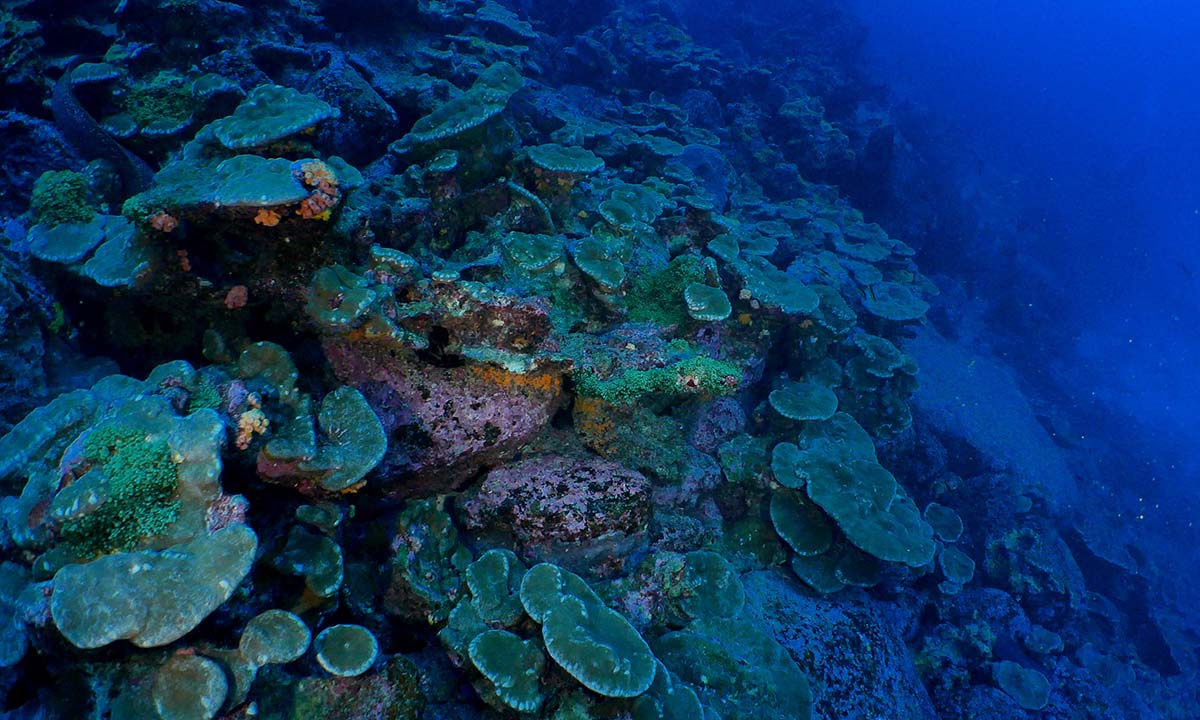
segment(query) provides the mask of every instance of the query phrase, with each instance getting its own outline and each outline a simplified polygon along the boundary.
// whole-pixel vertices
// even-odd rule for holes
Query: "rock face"
[[[921,370],[921,386],[913,397],[915,408],[927,418],[939,434],[963,439],[997,464],[1011,471],[1026,491],[1037,495],[1053,508],[1068,512],[1080,498],[1079,490],[1063,455],[1037,420],[1033,409],[1011,370],[992,358],[973,353],[964,347],[948,341],[928,326],[904,345],[904,350],[914,357]]]
[[[46,353],[45,342],[39,327],[40,316],[47,313],[48,307],[43,310],[42,303],[49,300],[26,270],[6,257],[0,257],[0,331],[5,339],[4,348],[0,352],[0,385],[6,389],[0,398],[0,428],[6,431],[30,409],[31,402],[44,397],[47,390],[47,379],[42,362]]]
[[[909,653],[893,622],[884,616],[878,603],[865,597],[844,593],[832,597],[815,597],[803,590],[796,581],[779,572],[763,571],[743,576],[748,612],[788,651],[809,678],[815,703],[813,716],[851,720],[872,720],[876,718],[904,718],[908,720],[934,720],[937,715],[929,698],[921,684]]]
[[[422,363],[411,357],[394,357],[386,349],[332,338],[325,343],[325,353],[339,377],[360,390],[382,422],[389,439],[389,449],[378,474],[393,481],[396,495],[419,498],[454,489],[484,468],[506,461],[544,429],[557,408],[562,384],[555,374],[518,374],[478,365],[443,368]]]
[[[581,573],[601,576],[622,570],[630,557],[645,549],[651,509],[649,481],[640,473],[604,459],[588,456],[543,455],[493,470],[467,494],[462,505],[464,525],[489,541],[515,540],[515,550],[527,563],[551,562]]]
[[[34,117],[13,111],[0,112],[0,140],[5,148],[5,161],[0,168],[0,177],[8,191],[0,199],[0,217],[14,217],[25,211],[34,182],[42,169],[75,166],[80,160],[52,124]]]

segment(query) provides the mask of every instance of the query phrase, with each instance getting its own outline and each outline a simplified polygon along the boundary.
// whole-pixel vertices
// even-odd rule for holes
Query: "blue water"
[[[870,71],[887,81],[896,100],[916,102],[956,129],[955,148],[978,155],[981,191],[1006,198],[1000,210],[1020,216],[1023,237],[962,238],[967,254],[976,241],[984,262],[972,271],[987,302],[1004,304],[996,313],[1017,344],[1037,347],[1023,359],[1026,373],[1053,373],[1053,382],[1112,423],[1099,432],[1137,431],[1139,453],[1154,461],[1163,496],[1194,500],[1200,471],[1200,385],[1195,381],[1200,352],[1200,177],[1194,164],[1200,156],[1200,7],[1187,2],[930,2],[914,4],[885,0],[853,3],[869,30]]]

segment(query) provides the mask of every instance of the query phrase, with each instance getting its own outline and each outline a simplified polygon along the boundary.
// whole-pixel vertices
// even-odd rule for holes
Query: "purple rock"
[[[603,578],[623,571],[630,557],[645,549],[651,510],[649,481],[640,473],[613,462],[592,456],[542,455],[491,471],[482,483],[471,489],[463,499],[461,517],[465,527],[485,540],[515,541],[515,551],[528,563],[551,562],[580,573]]]
[[[747,418],[744,410],[736,399],[724,396],[713,401],[698,415],[691,432],[690,442],[693,446],[706,453],[712,453],[724,442],[744,430]]]
[[[456,489],[484,468],[501,464],[542,431],[558,407],[562,389],[559,370],[536,370],[522,376],[483,363],[447,368],[424,364],[408,353],[391,351],[384,346],[343,338],[329,338],[324,343],[325,353],[340,380],[360,390],[381,421],[389,438],[389,451],[375,472],[397,497],[424,497]]]

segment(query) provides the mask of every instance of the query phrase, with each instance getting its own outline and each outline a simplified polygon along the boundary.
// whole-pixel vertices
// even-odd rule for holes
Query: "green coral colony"
[[[644,121],[551,103],[526,43],[537,33],[510,11],[486,1],[464,16],[421,2],[426,22],[464,26],[454,51],[422,46],[421,72],[379,79],[414,116],[368,172],[363,153],[332,154],[363,110],[315,80],[309,90],[185,73],[136,80],[133,48],[74,70],[75,89],[136,86],[114,100],[103,126],[145,152],[169,147],[150,183],[115,205],[98,195],[94,178],[72,171],[46,172],[33,187],[31,249],[43,269],[89,307],[85,335],[105,326],[113,352],[149,346],[156,322],[183,307],[192,325],[165,330],[144,373],[98,377],[32,411],[0,439],[0,667],[45,655],[78,679],[77,718],[358,717],[419,718],[433,705],[487,707],[485,717],[807,720],[836,706],[829,665],[767,619],[762,587],[781,587],[818,605],[878,587],[922,588],[944,604],[978,580],[970,529],[942,496],[904,485],[886,443],[908,431],[918,369],[901,338],[925,313],[933,286],[918,273],[910,251],[826,187],[802,183],[789,198],[771,200],[748,183],[734,203],[715,196],[693,159],[712,132],[683,123],[684,111],[652,93],[635,111]],[[1045,707],[1055,689],[1036,669],[1006,661],[994,663],[994,685],[1029,710]],[[154,118],[131,114],[134,96],[161,109]],[[152,319],[122,325],[108,311]],[[368,90],[350,64],[340,71]]]

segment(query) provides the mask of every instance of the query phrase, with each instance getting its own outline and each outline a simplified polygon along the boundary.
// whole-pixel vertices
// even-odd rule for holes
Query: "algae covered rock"
[[[19,597],[29,584],[29,573],[25,568],[15,563],[7,562],[0,562],[0,669],[15,666],[25,655],[28,645],[27,631],[21,618],[19,608],[20,604]]]
[[[620,570],[626,558],[645,546],[650,514],[650,483],[642,474],[606,460],[590,456],[543,455],[493,470],[464,496],[461,508],[465,527],[494,542],[507,539],[526,562],[551,562],[578,572],[602,574]]]
[[[746,593],[746,617],[782,646],[807,678],[812,690],[814,717],[904,718],[908,720],[935,720],[938,716],[923,686],[902,633],[888,604],[854,592],[828,596],[814,596],[783,572],[770,570],[749,573],[742,577]]]
[[[296,682],[290,679],[285,680],[284,702],[268,709],[289,720],[307,720],[311,718],[326,720],[360,720],[364,718],[383,720],[420,720],[425,717],[426,699],[419,683],[419,671],[412,661],[400,655],[391,657],[379,670],[351,677],[307,677]]]
[[[378,473],[393,478],[390,489],[399,496],[423,497],[455,488],[482,469],[503,463],[547,425],[561,399],[564,362],[539,352],[550,331],[546,303],[492,290],[482,284],[443,277],[416,283],[392,266],[385,271],[393,284],[375,284],[361,308],[344,316],[317,311],[314,317],[326,328],[322,348],[339,379],[361,392],[382,423],[390,443]],[[463,362],[423,363],[422,352],[430,346],[430,332],[447,334],[436,341],[440,352]],[[328,288],[335,298],[350,299],[358,289],[367,289],[342,272],[339,278],[327,278],[344,289]],[[420,300],[401,302],[414,293]]]

